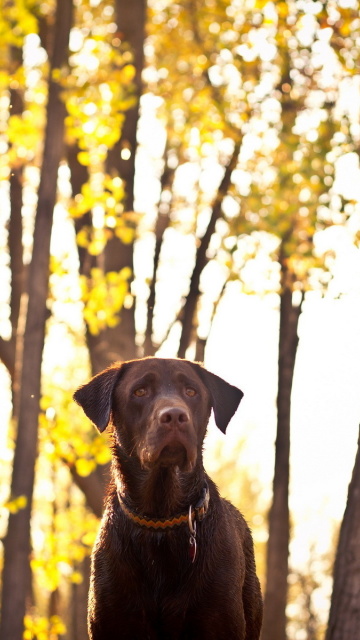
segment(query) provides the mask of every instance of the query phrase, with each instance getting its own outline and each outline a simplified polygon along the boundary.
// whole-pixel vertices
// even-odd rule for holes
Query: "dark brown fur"
[[[213,407],[216,424],[224,432],[242,397],[242,392],[195,363],[174,359],[147,358],[113,366],[95,377],[75,393],[75,399],[101,432],[112,421],[114,432],[112,478],[99,534],[93,553],[91,584],[89,598],[89,633],[91,640],[259,640],[263,605],[256,575],[252,538],[245,520],[235,507],[220,497],[217,488],[203,470],[202,447],[210,412]],[[131,520],[120,506],[118,491],[133,512],[156,519],[169,518],[187,511],[190,505],[196,505],[206,482],[210,492],[209,508],[204,519],[197,523],[197,553],[194,563],[190,558],[190,531],[187,523],[161,531],[145,529]]]

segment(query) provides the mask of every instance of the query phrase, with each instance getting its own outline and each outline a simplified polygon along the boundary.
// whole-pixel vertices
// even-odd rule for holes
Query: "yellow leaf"
[[[76,461],[76,470],[79,475],[85,477],[87,476],[95,469],[96,465],[94,461],[82,458]]]
[[[121,75],[123,82],[130,82],[135,76],[135,67],[132,65],[127,65],[121,70]]]
[[[27,504],[27,497],[24,495],[22,495],[9,501],[4,504],[4,507],[8,509],[10,513],[15,514],[20,510],[25,508]]]
[[[58,82],[61,78],[61,70],[58,68],[54,68],[52,71],[52,77],[53,81]]]
[[[7,88],[9,83],[9,77],[8,73],[4,71],[0,71],[0,88],[3,89]]]
[[[87,546],[92,548],[93,545],[96,539],[97,534],[96,533],[95,531],[88,531],[82,538],[82,543]]]
[[[24,495],[22,495],[18,497],[16,502],[19,510],[25,508],[27,504],[27,497]]]
[[[120,271],[119,275],[121,279],[126,280],[130,278],[132,274],[132,271],[130,267],[125,267]]]
[[[118,238],[125,244],[129,244],[133,242],[135,233],[134,230],[128,227],[120,227],[115,230],[115,233]]]
[[[79,572],[74,571],[71,576],[71,581],[75,584],[81,584],[83,581],[83,577],[81,573]]]
[[[89,236],[88,231],[85,227],[78,232],[77,237],[77,243],[80,247],[85,248],[88,246],[89,242]]]
[[[90,243],[88,247],[88,251],[90,255],[96,256],[101,254],[103,250],[106,243],[104,234],[102,234],[102,238],[99,233],[99,237],[93,239]]]
[[[82,152],[79,152],[77,157],[80,164],[81,164],[84,166],[89,166],[91,162],[91,157],[89,152],[85,151],[80,151]]]
[[[67,630],[65,624],[64,624],[59,616],[52,616],[50,619],[51,628],[51,632],[61,635],[65,634]]]
[[[109,328],[115,328],[119,323],[120,319],[115,316],[114,316],[107,318],[107,323],[106,323]]]

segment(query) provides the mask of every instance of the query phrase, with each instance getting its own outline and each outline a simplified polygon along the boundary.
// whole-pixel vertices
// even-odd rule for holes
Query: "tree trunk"
[[[144,47],[146,12],[146,0],[116,0],[115,4],[117,25],[123,42],[128,44],[133,55],[133,63],[135,67],[135,74],[134,81],[138,98],[137,104],[127,111],[120,139],[108,153],[108,172],[115,168],[124,182],[126,191],[125,210],[131,212],[134,208],[134,193],[135,167],[137,144],[137,129],[139,116],[140,98],[142,91],[142,73],[144,65]],[[125,147],[131,153],[122,157],[121,152]]]
[[[286,617],[288,566],[288,556],[290,533],[289,508],[288,502],[289,490],[290,425],[291,394],[298,339],[297,331],[301,305],[295,307],[292,300],[293,290],[284,261],[281,261],[282,273],[282,289],[280,297],[280,318],[277,407],[278,416],[277,421],[277,432],[275,450],[275,464],[273,484],[273,500],[269,515],[269,535],[267,547],[266,588],[264,602],[264,614],[261,640],[286,640]]]
[[[63,147],[63,133],[65,109],[60,97],[60,88],[52,79],[53,70],[60,68],[66,63],[69,37],[72,15],[72,0],[58,0],[54,30],[54,46],[51,58],[45,141],[34,233],[33,252],[29,271],[28,304],[24,343],[19,404],[18,426],[12,478],[11,495],[12,501],[24,495],[26,503],[19,508],[16,513],[10,513],[7,536],[4,542],[4,556],[2,610],[0,633],[1,640],[21,640],[23,631],[23,622],[29,585],[30,572],[29,565],[31,509],[37,451],[37,442],[42,352],[44,344],[48,287],[50,241],[54,206],[56,201],[57,173]]]
[[[114,327],[108,327],[95,336],[87,331],[87,343],[89,350],[92,372],[95,375],[117,360],[125,361],[137,357],[137,349],[135,339],[135,325],[134,302],[130,308],[123,307],[119,314],[119,323]],[[104,251],[105,273],[112,271],[118,272],[124,267],[129,267],[133,270],[133,245],[125,245],[116,237],[112,237],[108,242]]]
[[[22,216],[23,194],[22,195],[23,166],[12,168],[10,180],[10,215],[8,240],[10,260],[11,280],[11,290],[10,313],[12,332],[10,341],[13,349],[13,360],[10,372],[12,380],[12,393],[13,415],[16,419],[20,379],[23,341],[23,332],[25,321],[23,316],[24,306],[22,302],[26,284],[26,271],[23,261],[23,248],[22,237],[23,233]],[[11,90],[11,115],[22,115],[23,107],[22,96],[15,90]],[[21,59],[21,55],[16,48],[11,54]]]
[[[24,288],[24,274],[22,232],[22,190],[23,166],[16,166],[11,168],[9,184],[10,188],[10,216],[8,228],[8,242],[10,262],[11,282],[10,316],[11,326],[11,340],[4,340],[0,338],[0,358],[6,366],[11,377],[12,383],[13,412],[14,412],[16,391],[18,386],[16,366],[17,359],[16,355],[18,322],[21,305],[21,298]],[[20,90],[10,89],[10,116],[21,116],[23,109],[23,98]],[[17,47],[11,47],[11,70],[14,74],[22,64],[22,50]]]
[[[22,178],[23,174],[22,167],[12,169],[10,180],[10,195],[11,209],[10,214],[8,242],[9,246],[11,277],[11,291],[10,314],[12,333],[10,342],[12,346],[12,356],[9,370],[12,380],[13,405],[15,405],[15,397],[18,391],[18,377],[19,373],[16,366],[17,360],[17,351],[19,344],[17,344],[18,332],[18,325],[20,317],[21,303],[21,298],[24,291],[25,279],[25,274],[23,261],[22,228]]]
[[[73,481],[76,485],[83,493],[85,497],[87,506],[98,518],[102,517],[105,493],[110,477],[110,464],[108,463],[103,465],[97,465],[96,469],[93,472],[86,476],[80,476],[76,471],[75,465],[69,467]]]
[[[360,528],[360,435],[359,433],[358,448],[352,478],[349,486],[347,503],[341,527],[334,569],[334,583],[327,631],[325,640],[346,640],[358,638],[360,630],[360,540],[359,532]]]
[[[11,277],[11,292],[10,315],[12,330],[12,335],[15,339],[20,307],[20,301],[24,286],[24,271],[23,256],[22,233],[22,194],[23,166],[12,168],[10,179],[10,203],[9,238],[8,242],[9,246]],[[13,90],[10,92],[11,110],[11,116],[17,115],[20,116],[23,110],[23,99],[18,90]],[[12,56],[20,58],[17,67],[22,64],[21,55],[18,50],[12,49]]]
[[[80,163],[78,160],[78,156],[80,149],[77,144],[67,147],[67,159],[70,171],[70,181],[72,192],[72,197],[75,198],[81,191],[83,185],[87,183],[89,176],[88,168]],[[96,266],[96,257],[89,254],[86,247],[82,247],[77,244],[77,248],[79,257],[79,271],[81,275],[85,275],[88,277],[92,268]],[[83,215],[74,219],[75,234],[78,234],[84,227],[91,226],[92,222],[91,217],[91,212],[89,211]]]
[[[142,90],[142,84],[141,77],[144,64],[144,44],[145,34],[146,0],[116,0],[115,4],[117,25],[122,40],[128,44],[133,55],[133,62],[136,71],[134,80],[136,93],[138,97],[137,105],[126,112],[120,139],[109,151],[106,166],[106,170],[110,175],[116,172],[124,182],[126,195],[124,206],[126,211],[134,211],[134,193],[135,165],[137,145],[137,130],[139,115],[139,103]],[[93,375],[105,368],[115,360],[127,360],[136,357],[137,353],[135,338],[135,304],[128,308],[122,308],[118,325],[112,328],[108,327],[97,336],[88,333],[87,339]],[[129,267],[133,270],[133,243],[125,244],[118,237],[114,236],[108,241],[104,251],[104,272],[119,271],[124,267]],[[131,154],[122,154],[123,149]]]

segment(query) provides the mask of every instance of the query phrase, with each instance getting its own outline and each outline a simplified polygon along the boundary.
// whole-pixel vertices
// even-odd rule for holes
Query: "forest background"
[[[263,640],[356,638],[360,623],[356,582],[360,573],[359,509],[360,459],[356,452],[360,407],[358,384],[360,369],[360,167],[360,21],[357,1],[171,0],[2,0],[0,18],[0,220],[0,403],[0,517],[2,589],[1,640],[86,639],[86,601],[90,553],[100,518],[110,456],[106,437],[100,437],[71,400],[77,386],[114,361],[156,354],[193,358],[245,391],[245,397],[224,438],[211,423],[206,446],[206,465],[222,492],[242,510],[252,529],[265,601]]]

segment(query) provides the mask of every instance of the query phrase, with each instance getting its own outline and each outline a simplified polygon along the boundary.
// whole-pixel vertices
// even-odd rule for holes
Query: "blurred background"
[[[316,640],[333,638],[328,618],[333,586],[333,565],[350,482],[360,464],[356,458],[360,411],[360,73],[360,20],[357,0],[178,0],[2,0],[0,18],[0,552],[2,600],[0,640],[85,640],[89,556],[100,520],[110,461],[109,436],[99,435],[72,400],[74,389],[113,362],[151,355],[194,359],[244,391],[244,398],[224,437],[211,420],[205,447],[205,465],[224,495],[240,508],[252,529],[259,575],[265,597],[263,640]],[[352,505],[350,493],[345,524],[359,530],[360,514]],[[344,615],[354,621],[360,610],[347,605]],[[354,571],[360,571],[359,551],[350,561]]]

